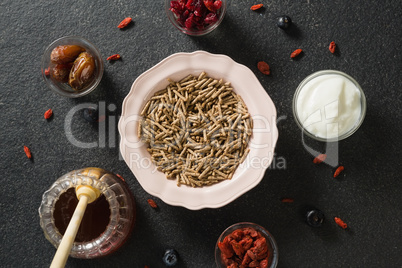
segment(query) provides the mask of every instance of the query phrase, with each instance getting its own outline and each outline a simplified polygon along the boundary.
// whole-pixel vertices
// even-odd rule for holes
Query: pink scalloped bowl
[[[278,131],[276,125],[277,115],[275,105],[251,70],[245,66],[235,62],[229,57],[225,55],[213,54],[203,51],[196,51],[191,53],[176,53],[164,59],[159,63],[139,76],[133,83],[130,91],[123,101],[121,117],[118,124],[118,129],[121,137],[120,146],[120,151],[123,158],[144,190],[150,194],[159,198],[168,204],[187,208],[193,210],[205,208],[217,208],[226,205],[259,184],[273,159],[275,146],[278,138]],[[213,185],[195,188],[185,185],[177,186],[176,181],[167,179],[164,173],[158,171],[156,167],[151,161],[149,153],[146,149],[147,145],[140,141],[137,135],[138,122],[141,118],[141,110],[147,100],[157,91],[165,88],[169,83],[167,79],[179,80],[190,74],[199,75],[204,70],[208,76],[230,82],[235,92],[241,96],[246,104],[254,122],[252,137],[249,142],[250,151],[244,162],[238,167],[231,180],[226,180]]]

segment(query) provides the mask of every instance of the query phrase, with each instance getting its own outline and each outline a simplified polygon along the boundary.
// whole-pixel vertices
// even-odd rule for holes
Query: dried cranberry
[[[203,17],[205,14],[206,10],[205,5],[204,5],[202,0],[196,0],[194,6],[195,7],[194,11],[194,15],[198,17]]]
[[[189,29],[191,29],[193,25],[193,21],[194,13],[190,13],[190,14],[186,20],[185,21],[185,27]]]
[[[218,16],[214,13],[208,13],[204,20],[205,23],[207,24],[211,24],[217,21],[218,21]]]
[[[170,6],[171,8],[176,10],[178,11],[182,11],[184,7],[184,5],[183,4],[178,2],[179,1],[171,1]]]
[[[192,0],[188,0],[185,6],[188,10],[193,11],[194,11],[195,7],[194,8],[195,3],[194,2],[196,1]]]
[[[212,12],[215,12],[216,10],[215,6],[214,5],[214,1],[212,0],[204,0],[203,2],[206,8]]]

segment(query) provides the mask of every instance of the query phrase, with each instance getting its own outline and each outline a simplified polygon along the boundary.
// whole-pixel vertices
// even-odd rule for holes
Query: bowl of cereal
[[[203,51],[197,51],[190,53],[176,53],[164,59],[159,63],[139,76],[134,82],[130,91],[123,101],[122,112],[118,127],[121,138],[120,151],[123,158],[142,187],[150,194],[158,197],[168,204],[185,207],[189,209],[216,208],[227,204],[254,187],[261,181],[273,158],[278,132],[276,125],[276,110],[274,104],[251,70],[245,66],[237,63],[227,56],[214,54]]]

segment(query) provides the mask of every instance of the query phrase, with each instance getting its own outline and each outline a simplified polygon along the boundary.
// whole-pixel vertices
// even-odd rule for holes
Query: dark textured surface
[[[97,166],[121,174],[129,184],[137,201],[138,220],[133,234],[125,246],[110,257],[94,260],[69,259],[66,267],[163,267],[161,258],[166,248],[174,247],[180,254],[180,267],[213,267],[215,242],[221,232],[231,224],[242,221],[256,222],[269,230],[277,240],[280,252],[279,267],[402,267],[402,248],[401,117],[402,55],[401,28],[402,6],[400,0],[368,1],[319,1],[309,0],[263,1],[265,8],[258,12],[249,11],[250,1],[232,1],[222,24],[212,34],[197,38],[186,36],[175,29],[168,21],[161,1],[19,1],[3,0],[0,4],[0,69],[1,171],[0,267],[48,267],[56,250],[45,238],[39,225],[38,209],[43,192],[48,189],[54,180],[71,170],[87,166]],[[117,124],[122,102],[135,78],[164,58],[176,52],[189,52],[202,49],[209,52],[226,54],[253,71],[274,102],[281,120],[278,124],[279,136],[276,152],[277,166],[268,171],[259,185],[223,208],[194,211],[167,205],[157,198],[158,210],[152,209],[145,200],[152,197],[143,190],[124,162],[119,159]],[[346,167],[341,179],[332,179],[333,168],[326,165],[314,166],[311,155],[303,148],[300,132],[293,119],[291,107],[292,96],[299,82],[310,73],[324,69],[335,69],[348,73],[358,81],[366,94],[368,107],[365,121],[357,133],[339,144],[339,160]],[[114,63],[105,62],[105,73],[99,88],[87,96],[77,99],[66,99],[48,90],[40,74],[40,61],[45,48],[54,40],[65,35],[79,35],[91,40],[100,50],[104,58],[119,52],[123,59]],[[102,101],[108,106],[106,123],[108,132],[105,145],[87,149],[75,147],[69,141],[64,127],[67,113],[75,106],[87,102],[97,104]],[[88,123],[77,113],[73,118],[72,134],[79,140],[88,142],[103,139],[97,127]],[[325,228],[313,229],[303,222],[302,209],[308,203],[323,210],[327,219]],[[275,16],[288,14],[295,23],[287,34],[276,26]],[[272,72],[270,76],[260,74],[255,65],[260,59],[269,62]],[[126,16],[132,16],[134,23],[125,30],[116,29],[117,24]],[[350,225],[347,230],[340,229],[332,220],[335,216],[341,217]],[[297,60],[291,60],[288,55],[297,48],[302,48],[305,53]],[[336,56],[328,52],[328,44],[335,40],[339,48]],[[43,113],[51,107],[55,114],[50,121],[43,120]],[[33,161],[26,159],[22,145],[31,147]],[[285,204],[279,200],[283,197],[294,197],[295,203]],[[323,150],[325,145],[309,141],[310,146]]]

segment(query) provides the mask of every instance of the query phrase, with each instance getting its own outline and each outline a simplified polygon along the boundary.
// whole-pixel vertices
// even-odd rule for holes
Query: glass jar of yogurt
[[[366,98],[359,84],[350,76],[342,72],[333,70],[323,70],[312,74],[305,78],[299,85],[293,97],[293,114],[297,124],[308,136],[316,140],[329,142],[342,140],[353,134],[360,126],[364,119],[366,111]]]

